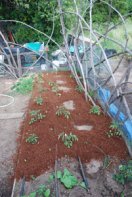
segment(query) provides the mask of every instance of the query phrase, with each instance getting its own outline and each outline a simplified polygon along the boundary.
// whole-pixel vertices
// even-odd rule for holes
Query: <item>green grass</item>
[[[12,90],[17,93],[19,94],[23,94],[24,95],[29,93],[33,90],[34,76],[32,75],[33,76],[24,77],[19,79],[19,81],[14,84],[11,88],[11,90]]]
[[[125,36],[125,32],[124,25],[122,24],[120,25],[119,25],[114,29],[113,29],[106,35],[109,37],[112,39],[113,39],[118,42],[119,42],[123,45],[125,45],[125,40],[126,42]],[[128,47],[131,51],[132,49],[132,24],[131,19],[127,19],[125,22],[125,24],[128,36]],[[103,37],[101,40],[100,40],[103,47],[104,48],[113,49],[117,50],[117,52],[123,51],[122,50],[122,48],[120,46],[109,40],[108,39],[104,41]],[[107,27],[107,23],[97,24],[98,23],[93,23],[93,29],[98,32],[102,34],[106,32]],[[85,36],[88,37],[90,36],[90,34],[87,30],[87,32],[85,32]],[[112,22],[109,26],[109,28],[113,26],[113,24]],[[95,40],[94,36],[92,39]]]
[[[121,43],[123,45],[125,45],[126,40],[125,35],[125,29],[123,24],[119,25],[114,29],[112,30],[108,33],[108,37],[109,37],[114,40]],[[131,19],[127,19],[125,22],[125,24],[128,36],[128,47],[131,51],[132,47],[132,24],[130,20]],[[119,52],[123,49],[122,48],[113,42],[109,40],[104,41],[102,38],[101,42],[104,47],[104,48],[115,49],[116,49],[118,53]],[[99,27],[98,31],[102,33],[105,32],[105,28],[106,29],[104,25],[103,24]],[[111,26],[113,25],[112,23]]]

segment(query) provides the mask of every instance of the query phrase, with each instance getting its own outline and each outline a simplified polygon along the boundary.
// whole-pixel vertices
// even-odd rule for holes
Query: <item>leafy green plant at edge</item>
[[[97,105],[95,106],[93,106],[90,110],[91,115],[92,114],[99,115],[101,114],[101,110],[99,106]]]
[[[93,90],[89,90],[88,93],[88,95],[92,97],[93,99],[95,95],[95,92]]]
[[[46,197],[50,197],[50,193],[51,193],[50,189],[47,189],[45,185],[40,185],[38,189],[33,192],[32,191],[29,195],[25,195],[21,197],[34,197],[39,196]]]
[[[34,75],[26,77],[24,77],[19,79],[19,81],[14,84],[11,88],[11,90],[12,90],[20,94],[24,94],[22,95],[30,93],[33,89],[34,77]]]
[[[128,164],[123,165],[119,165],[118,170],[118,172],[117,173],[113,175],[113,179],[117,181],[119,183],[123,185],[127,182],[132,182],[132,160],[130,160],[126,163]]]
[[[121,135],[121,129],[120,131],[118,122],[114,121],[112,121],[111,126],[110,124],[109,131],[108,130],[107,135],[109,138],[115,136],[116,136],[120,137]]]
[[[77,91],[80,93],[84,92],[83,91],[83,88],[82,90],[81,86],[77,85],[75,89]]]

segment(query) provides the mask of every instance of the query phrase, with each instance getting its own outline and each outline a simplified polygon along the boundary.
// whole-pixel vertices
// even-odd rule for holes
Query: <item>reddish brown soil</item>
[[[124,142],[121,138],[117,137],[108,138],[106,133],[109,129],[109,126],[111,121],[109,117],[102,114],[99,116],[88,113],[92,105],[90,103],[85,101],[83,94],[78,93],[75,89],[76,85],[75,80],[70,78],[70,72],[59,72],[57,73],[49,73],[43,75],[44,80],[43,87],[49,89],[41,94],[44,100],[43,106],[38,106],[34,101],[34,97],[40,96],[38,89],[39,84],[36,82],[30,103],[27,112],[26,116],[21,129],[22,138],[20,147],[19,149],[18,162],[15,175],[18,179],[24,176],[29,179],[31,175],[37,176],[39,175],[51,167],[54,167],[56,155],[56,153],[58,158],[67,155],[71,157],[75,157],[80,156],[82,162],[87,162],[93,159],[104,159],[104,153],[111,156],[115,156],[120,159],[124,159],[127,157],[128,153],[126,146]],[[73,100],[75,104],[76,109],[71,112],[71,118],[68,120],[63,117],[58,117],[56,114],[57,106],[61,106],[64,101]],[[58,139],[58,135],[63,131],[67,133],[71,132],[77,135],[79,140],[69,149]],[[52,93],[51,88],[48,83],[49,81],[56,82],[56,80],[62,80],[66,82],[65,86],[72,89],[68,92],[59,91],[63,94],[59,97],[53,92]],[[36,122],[31,125],[28,124],[31,118],[29,114],[29,110],[41,109],[44,114],[47,110],[46,118],[38,122]],[[39,137],[39,143],[33,145],[25,142],[27,136],[32,133],[36,133]],[[86,132],[78,131],[74,129],[74,124],[81,125],[86,124],[93,125],[93,130]]]

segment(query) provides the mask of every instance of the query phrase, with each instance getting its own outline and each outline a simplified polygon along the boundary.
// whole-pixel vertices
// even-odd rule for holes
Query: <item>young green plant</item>
[[[111,125],[110,125],[108,133],[107,131],[107,136],[110,137],[108,138],[116,136],[120,137],[121,135],[121,129],[120,131],[118,122],[114,121],[112,121]]]
[[[56,112],[56,115],[59,116],[63,116],[67,119],[69,119],[71,115],[70,111],[67,110],[64,106],[60,106]]]
[[[38,141],[39,137],[35,134],[30,134],[30,136],[26,138],[26,142],[30,143],[31,144],[36,144]]]
[[[118,171],[117,173],[113,175],[113,179],[117,181],[119,183],[123,185],[128,182],[132,182],[132,160],[130,160],[124,165],[120,165],[119,164]]]
[[[43,98],[41,97],[36,97],[34,101],[35,101],[37,105],[42,105],[43,103]]]
[[[83,91],[83,88],[82,90],[81,86],[77,85],[75,89],[77,91],[80,93],[84,92]]]
[[[67,148],[71,148],[72,147],[74,142],[77,141],[78,141],[78,137],[74,134],[70,133],[71,134],[67,134],[63,132],[59,134],[58,139],[61,139],[64,144]]]
[[[44,114],[42,114],[40,110],[33,110],[29,112],[31,116],[31,118],[29,122],[30,125],[36,122],[45,118],[47,116]]]
[[[92,114],[99,115],[101,114],[101,110],[99,106],[97,105],[93,106],[90,110],[91,115]]]

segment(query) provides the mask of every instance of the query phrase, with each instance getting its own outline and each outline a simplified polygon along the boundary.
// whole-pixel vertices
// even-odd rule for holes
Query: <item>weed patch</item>
[[[19,81],[11,87],[11,89],[19,94],[23,94],[24,95],[29,93],[33,90],[34,76],[33,74],[32,76],[28,77],[26,77],[19,79]]]

